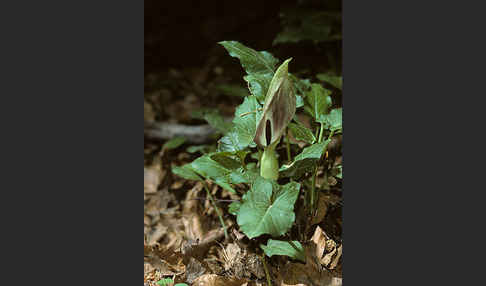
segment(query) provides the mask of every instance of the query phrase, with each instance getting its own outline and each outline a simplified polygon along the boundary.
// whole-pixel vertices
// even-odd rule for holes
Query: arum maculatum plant
[[[295,222],[294,206],[303,190],[305,207],[312,214],[318,193],[326,188],[325,184],[317,188],[316,181],[318,167],[328,166],[323,169],[325,179],[331,176],[341,181],[342,177],[342,165],[323,164],[328,144],[333,136],[342,132],[342,108],[334,107],[331,96],[332,92],[340,92],[342,78],[335,75],[321,76],[323,82],[330,85],[331,89],[325,88],[321,83],[299,78],[288,71],[292,57],[279,64],[279,60],[267,51],[256,51],[236,41],[219,42],[228,52],[230,56],[238,58],[246,74],[244,78],[248,87],[248,93],[236,109],[233,121],[229,124],[215,111],[196,112],[198,117],[204,119],[221,134],[216,150],[212,150],[206,146],[191,146],[191,150],[209,150],[189,164],[173,167],[171,172],[186,179],[198,181],[202,183],[226,233],[226,227],[222,212],[209,190],[206,182],[210,181],[229,192],[241,195],[241,200],[232,202],[226,210],[235,217],[239,228],[248,238],[253,239],[265,234],[274,237],[259,245],[267,256],[286,255],[297,260],[305,260],[302,246],[297,240],[283,239]],[[280,143],[283,136],[286,140],[286,150],[290,163],[279,165]],[[294,116],[298,112],[304,112],[314,120],[310,128],[305,126]],[[289,142],[288,132],[302,145]],[[292,152],[295,156],[292,160]]]

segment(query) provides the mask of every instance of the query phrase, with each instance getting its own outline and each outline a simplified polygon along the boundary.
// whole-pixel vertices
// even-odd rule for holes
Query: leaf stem
[[[322,123],[320,123],[320,130],[319,134],[318,143],[321,143],[322,141],[323,134],[324,132],[323,133],[324,129],[324,124]]]
[[[272,286],[270,277],[268,269],[266,263],[265,258],[265,254],[262,254],[261,259],[263,263],[264,269],[266,276],[268,286]]]
[[[207,194],[210,199],[210,200],[213,205],[217,214],[221,224],[224,230],[225,238],[228,239],[228,235],[226,226],[223,219],[222,214],[217,205],[212,195],[211,194],[209,189],[205,181],[203,181],[203,185],[205,190],[206,190]]]

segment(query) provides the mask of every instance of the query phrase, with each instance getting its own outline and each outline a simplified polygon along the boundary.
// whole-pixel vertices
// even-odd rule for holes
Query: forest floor
[[[297,207],[294,227],[301,235],[299,239],[306,251],[307,263],[292,260],[285,256],[263,257],[258,239],[249,239],[239,231],[235,216],[227,212],[230,202],[241,199],[240,195],[232,194],[210,181],[206,182],[223,215],[229,235],[226,239],[215,209],[208,198],[201,182],[189,181],[172,174],[171,167],[186,164],[200,156],[202,152],[208,152],[215,148],[218,138],[209,134],[205,139],[185,134],[186,139],[175,146],[164,145],[172,135],[162,134],[148,136],[146,131],[144,143],[144,285],[164,285],[160,280],[170,277],[176,283],[186,283],[190,285],[267,285],[267,271],[273,285],[342,285],[342,196],[341,183],[332,178],[317,177],[317,187],[328,186],[321,189],[316,213],[312,216]],[[241,103],[246,88],[237,61],[220,61],[218,54],[208,58],[206,64],[198,68],[177,69],[173,68],[145,75],[144,116],[145,128],[159,124],[178,124],[190,126],[207,125],[205,121],[195,118],[192,112],[205,108],[217,108],[224,117],[232,118],[237,105]],[[341,154],[331,156],[334,161],[342,160]]]

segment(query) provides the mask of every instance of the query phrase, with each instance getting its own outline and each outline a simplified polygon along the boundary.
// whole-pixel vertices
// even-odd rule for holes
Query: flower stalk
[[[277,180],[279,175],[279,165],[275,150],[275,145],[270,145],[266,147],[265,146],[263,154],[261,159],[260,174],[263,178],[275,180]]]

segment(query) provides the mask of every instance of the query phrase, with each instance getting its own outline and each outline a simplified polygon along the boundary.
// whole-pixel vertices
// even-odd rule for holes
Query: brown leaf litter
[[[202,183],[185,180],[172,174],[169,165],[180,165],[192,161],[194,157],[186,152],[160,154],[161,145],[148,145],[145,151],[146,157],[144,173],[144,284],[152,286],[162,278],[172,278],[177,283],[186,283],[190,285],[236,285],[240,286],[266,285],[266,277],[261,257],[261,250],[254,240],[249,240],[238,228],[235,217],[227,214],[227,202],[219,202],[218,199],[229,200],[241,200],[240,196],[223,189],[209,180],[205,182],[224,216],[231,238],[226,240],[214,207],[208,199]],[[305,286],[318,285],[335,286],[342,285],[341,272],[342,244],[332,239],[333,231],[328,225],[328,220],[334,220],[335,207],[340,201],[340,196],[331,191],[321,192],[318,198],[316,212],[310,217],[305,213],[304,233],[310,234],[310,230],[315,227],[311,241],[302,242],[305,238],[301,236],[301,241],[306,253],[306,263],[293,261],[284,256],[265,258],[268,269],[273,285],[294,285]],[[246,190],[247,185],[234,185],[236,191]],[[329,186],[335,182],[327,182]]]

